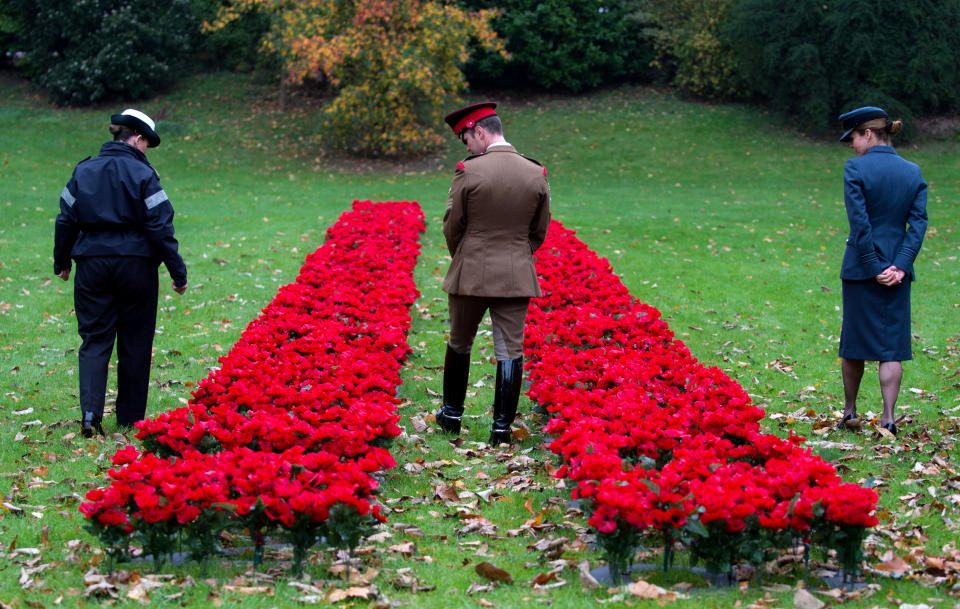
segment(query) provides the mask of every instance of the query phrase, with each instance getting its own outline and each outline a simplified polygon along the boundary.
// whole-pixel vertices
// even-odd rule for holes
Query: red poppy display
[[[718,368],[701,365],[682,342],[676,339],[656,309],[633,298],[608,264],[560,224],[553,221],[546,241],[535,257],[543,298],[531,301],[524,343],[531,397],[553,414],[544,432],[552,436],[549,448],[564,460],[555,475],[577,483],[572,497],[585,500],[591,526],[602,536],[638,537],[622,527],[658,530],[687,528],[692,532],[685,536],[694,553],[715,567],[758,556],[737,553],[756,550],[755,539],[766,539],[771,545],[791,543],[793,537],[815,538],[832,545],[857,543],[856,551],[848,547],[840,554],[856,560],[864,529],[876,525],[876,491],[843,482],[833,467],[802,446],[804,439],[793,435],[785,440],[758,430],[765,411],[753,405],[744,389]],[[683,535],[665,534],[669,543]],[[851,536],[849,527],[861,529]]]
[[[137,438],[143,442],[146,453],[129,446],[114,454],[109,487],[89,491],[80,509],[107,543],[117,543],[126,533],[142,534],[145,544],[163,552],[161,540],[192,524],[223,518],[249,530],[271,525],[305,533],[296,537],[311,543],[334,509],[354,514],[338,518],[338,527],[359,526],[367,519],[385,520],[372,498],[378,483],[371,474],[394,467],[396,462],[385,446],[399,434],[396,391],[401,382],[399,371],[410,350],[405,341],[411,324],[409,310],[418,295],[412,275],[419,251],[418,236],[424,229],[422,210],[413,202],[376,203],[356,201],[327,231],[325,244],[308,256],[295,283],[283,287],[258,318],[251,322],[219,367],[200,383],[188,405],[138,423]],[[352,538],[351,531],[338,531],[340,539]]]

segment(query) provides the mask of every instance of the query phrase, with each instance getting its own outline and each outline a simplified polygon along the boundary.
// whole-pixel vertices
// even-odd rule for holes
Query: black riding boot
[[[444,367],[443,388],[443,406],[436,412],[436,421],[443,431],[455,434],[460,434],[470,362],[470,353],[462,354],[457,352],[447,345]]]
[[[83,437],[88,438],[92,437],[95,433],[99,435],[105,435],[102,425],[102,417],[97,415],[91,411],[86,411],[82,413],[81,426],[81,432]]]
[[[495,446],[502,443],[511,443],[511,426],[516,416],[521,387],[523,360],[522,356],[512,360],[498,361],[497,369],[492,430],[488,444]]]

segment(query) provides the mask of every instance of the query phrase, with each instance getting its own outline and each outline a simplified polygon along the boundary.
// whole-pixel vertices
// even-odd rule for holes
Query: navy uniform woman
[[[86,438],[101,433],[109,361],[116,341],[118,359],[116,413],[118,427],[131,426],[145,416],[158,298],[157,265],[163,261],[173,281],[173,290],[182,295],[187,288],[187,273],[174,236],[173,208],[145,154],[147,149],[160,145],[153,119],[138,110],[129,109],[111,116],[110,132],[114,139],[103,144],[98,156],[80,162],[60,196],[60,210],[55,223],[54,273],[66,282],[70,277],[72,259],[77,265],[74,288],[75,311],[82,343],[78,354],[81,431]]]
[[[488,444],[510,443],[512,423],[515,419],[521,387],[524,326],[530,298],[541,296],[532,255],[545,240],[550,219],[550,195],[545,169],[538,163],[521,155],[504,138],[500,119],[495,112],[496,103],[486,102],[465,107],[450,114],[444,119],[465,145],[471,156],[459,163],[451,186],[443,223],[443,231],[452,260],[442,286],[448,295],[451,330],[444,363],[443,404],[436,414],[437,424],[448,433],[460,433],[472,343],[486,310],[490,312],[497,365],[492,428]]]
[[[854,428],[859,427],[856,411],[856,402],[866,360],[878,362],[883,409],[879,424],[895,435],[898,431],[894,412],[903,374],[901,361],[912,359],[911,336],[910,286],[916,277],[913,266],[922,244],[928,222],[926,209],[927,186],[917,165],[901,158],[889,144],[889,137],[901,130],[902,120],[891,121],[883,109],[870,106],[856,109],[838,117],[845,132],[840,140],[848,143],[858,156],[847,161],[844,171],[844,196],[850,231],[841,267],[843,316],[839,350],[845,402],[842,424]]]

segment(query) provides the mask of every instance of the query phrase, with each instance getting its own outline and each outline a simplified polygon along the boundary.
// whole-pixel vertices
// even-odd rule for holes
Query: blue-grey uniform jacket
[[[892,265],[906,272],[911,280],[915,280],[913,265],[921,247],[928,222],[926,209],[927,186],[917,165],[902,158],[890,146],[878,145],[870,148],[864,155],[847,160],[844,171],[844,195],[850,230],[842,263],[840,277],[846,280],[872,279]]]
[[[147,257],[164,263],[175,285],[184,285],[187,280],[186,267],[179,253],[173,225],[174,210],[146,156],[134,147],[122,142],[107,142],[102,146],[99,156],[79,162],[61,195],[60,208],[55,227],[54,270],[56,274],[71,267],[71,258],[106,256],[130,256]]]

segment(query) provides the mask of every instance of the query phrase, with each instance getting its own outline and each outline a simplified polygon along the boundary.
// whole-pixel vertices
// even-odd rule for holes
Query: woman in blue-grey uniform
[[[844,132],[841,141],[846,141],[858,156],[847,161],[844,171],[844,195],[850,230],[841,267],[843,314],[839,351],[844,389],[845,405],[841,426],[859,429],[856,402],[866,360],[878,362],[883,409],[879,424],[896,436],[898,432],[894,410],[902,379],[902,361],[912,359],[911,338],[910,285],[915,278],[913,265],[922,244],[928,222],[926,209],[927,186],[917,165],[901,158],[889,144],[889,136],[901,131],[902,121],[892,121],[882,108],[867,106],[839,116]]]
[[[115,343],[118,349],[116,414],[118,427],[131,426],[145,416],[158,296],[157,266],[163,261],[172,279],[173,290],[182,295],[187,289],[187,270],[178,250],[173,224],[174,210],[153,168],[146,159],[146,150],[160,144],[153,119],[138,110],[130,109],[111,116],[110,132],[114,140],[104,143],[98,156],[79,162],[62,193],[55,228],[54,273],[65,281],[69,279],[72,259],[77,265],[74,288],[75,311],[82,343],[78,355],[82,435],[101,434],[108,366]]]

